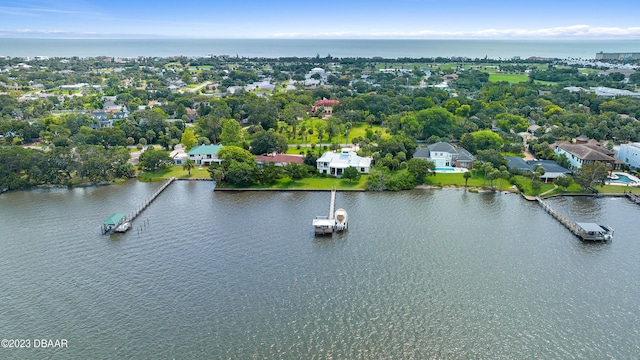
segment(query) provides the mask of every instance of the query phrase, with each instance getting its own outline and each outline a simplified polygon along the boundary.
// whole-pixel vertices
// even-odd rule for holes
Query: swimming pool
[[[620,173],[616,174],[615,174],[618,178],[614,180],[615,179],[607,179],[607,182],[614,183],[624,183],[626,184],[635,182],[627,176],[623,174],[618,174]]]
[[[451,167],[436,167],[435,170],[437,172],[454,172],[456,171],[455,168]]]

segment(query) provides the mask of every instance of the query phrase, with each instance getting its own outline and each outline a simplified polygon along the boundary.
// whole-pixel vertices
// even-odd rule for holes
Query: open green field
[[[326,120],[315,118],[300,121],[297,127],[298,132],[304,125],[306,130],[313,128],[315,133],[309,134],[307,133],[301,137],[297,136],[294,138],[287,138],[289,144],[316,144],[320,143],[317,130],[318,126],[323,126],[326,122]],[[375,125],[372,127],[366,123],[358,123],[353,125],[349,132],[348,138],[350,143],[351,139],[358,137],[362,137],[365,138],[367,128],[371,128],[374,132],[379,131],[382,137],[386,138],[390,137],[383,127]],[[347,143],[345,134],[339,134],[333,137],[332,142],[343,143]],[[322,143],[329,143],[328,136],[325,131],[322,141]],[[287,126],[288,131],[291,131],[291,126]],[[280,124],[284,126],[286,124],[282,123]]]
[[[171,62],[164,65],[164,68],[168,69],[172,68],[181,69],[183,68],[183,65],[181,63],[177,62]]]
[[[530,81],[528,75],[520,74],[499,74],[491,73],[489,76],[489,81],[492,82],[508,82],[513,84],[518,83],[526,82]]]
[[[535,84],[544,85],[554,86],[558,84],[557,82],[549,81],[534,80],[534,82]]]

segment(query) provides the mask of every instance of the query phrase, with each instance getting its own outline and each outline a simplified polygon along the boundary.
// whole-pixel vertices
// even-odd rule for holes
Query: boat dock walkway
[[[631,192],[626,192],[624,193],[626,197],[636,204],[639,204],[640,206],[640,196]]]
[[[126,222],[132,222],[136,218],[156,199],[167,187],[173,183],[176,179],[175,177],[171,177],[160,186],[143,204],[134,210],[131,214],[126,217]]]
[[[572,233],[577,237],[582,238],[581,233],[576,225],[572,222],[561,215],[548,204],[539,197],[536,197],[536,199],[541,206],[553,217],[568,229]]]
[[[335,188],[331,190],[331,197],[329,210],[329,214],[328,218],[331,220],[335,219],[334,218],[335,209],[336,191],[336,190]]]
[[[123,233],[127,231],[131,228],[131,222],[139,216],[162,192],[177,179],[173,177],[165,181],[142,205],[137,208],[130,214],[122,214],[116,213],[111,215],[101,226],[103,234],[110,234],[114,232]]]
[[[313,220],[312,225],[314,226],[316,235],[332,234],[335,231],[341,231],[347,228],[342,223],[338,228],[337,225],[338,225],[335,216],[336,189],[332,189],[331,194],[329,210],[328,216],[316,216]],[[346,213],[344,216],[346,217]]]

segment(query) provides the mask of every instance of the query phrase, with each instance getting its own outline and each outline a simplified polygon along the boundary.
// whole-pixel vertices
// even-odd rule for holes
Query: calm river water
[[[477,194],[456,190],[419,190],[395,193],[338,193],[337,204],[349,211],[350,227],[347,233],[323,238],[314,238],[311,219],[328,211],[328,192],[212,192],[212,182],[175,182],[142,215],[127,234],[109,237],[100,235],[99,224],[113,212],[131,212],[161,184],[133,182],[115,186],[11,192],[0,195],[0,337],[4,339],[67,339],[67,349],[0,349],[0,358],[61,359],[190,358],[360,358],[515,359],[528,358],[597,359],[629,359],[640,355],[640,241],[637,230],[640,207],[620,198],[561,198],[549,202],[561,212],[576,221],[599,221],[617,229],[612,243],[582,243],[535,204],[509,194]]]

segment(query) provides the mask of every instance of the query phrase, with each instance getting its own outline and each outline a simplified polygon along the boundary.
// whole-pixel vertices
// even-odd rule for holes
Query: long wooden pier
[[[176,179],[175,177],[171,177],[160,186],[142,205],[137,208],[129,215],[125,219],[126,222],[132,222],[136,218],[156,199],[167,187],[173,183]]]
[[[576,225],[572,222],[561,215],[548,204],[541,199],[540,197],[536,197],[537,202],[553,217],[568,229],[572,233],[576,236],[582,239],[581,233]]]
[[[334,218],[335,210],[336,190],[335,188],[331,190],[331,197],[329,210],[329,214],[328,218],[331,220],[335,219]]]

